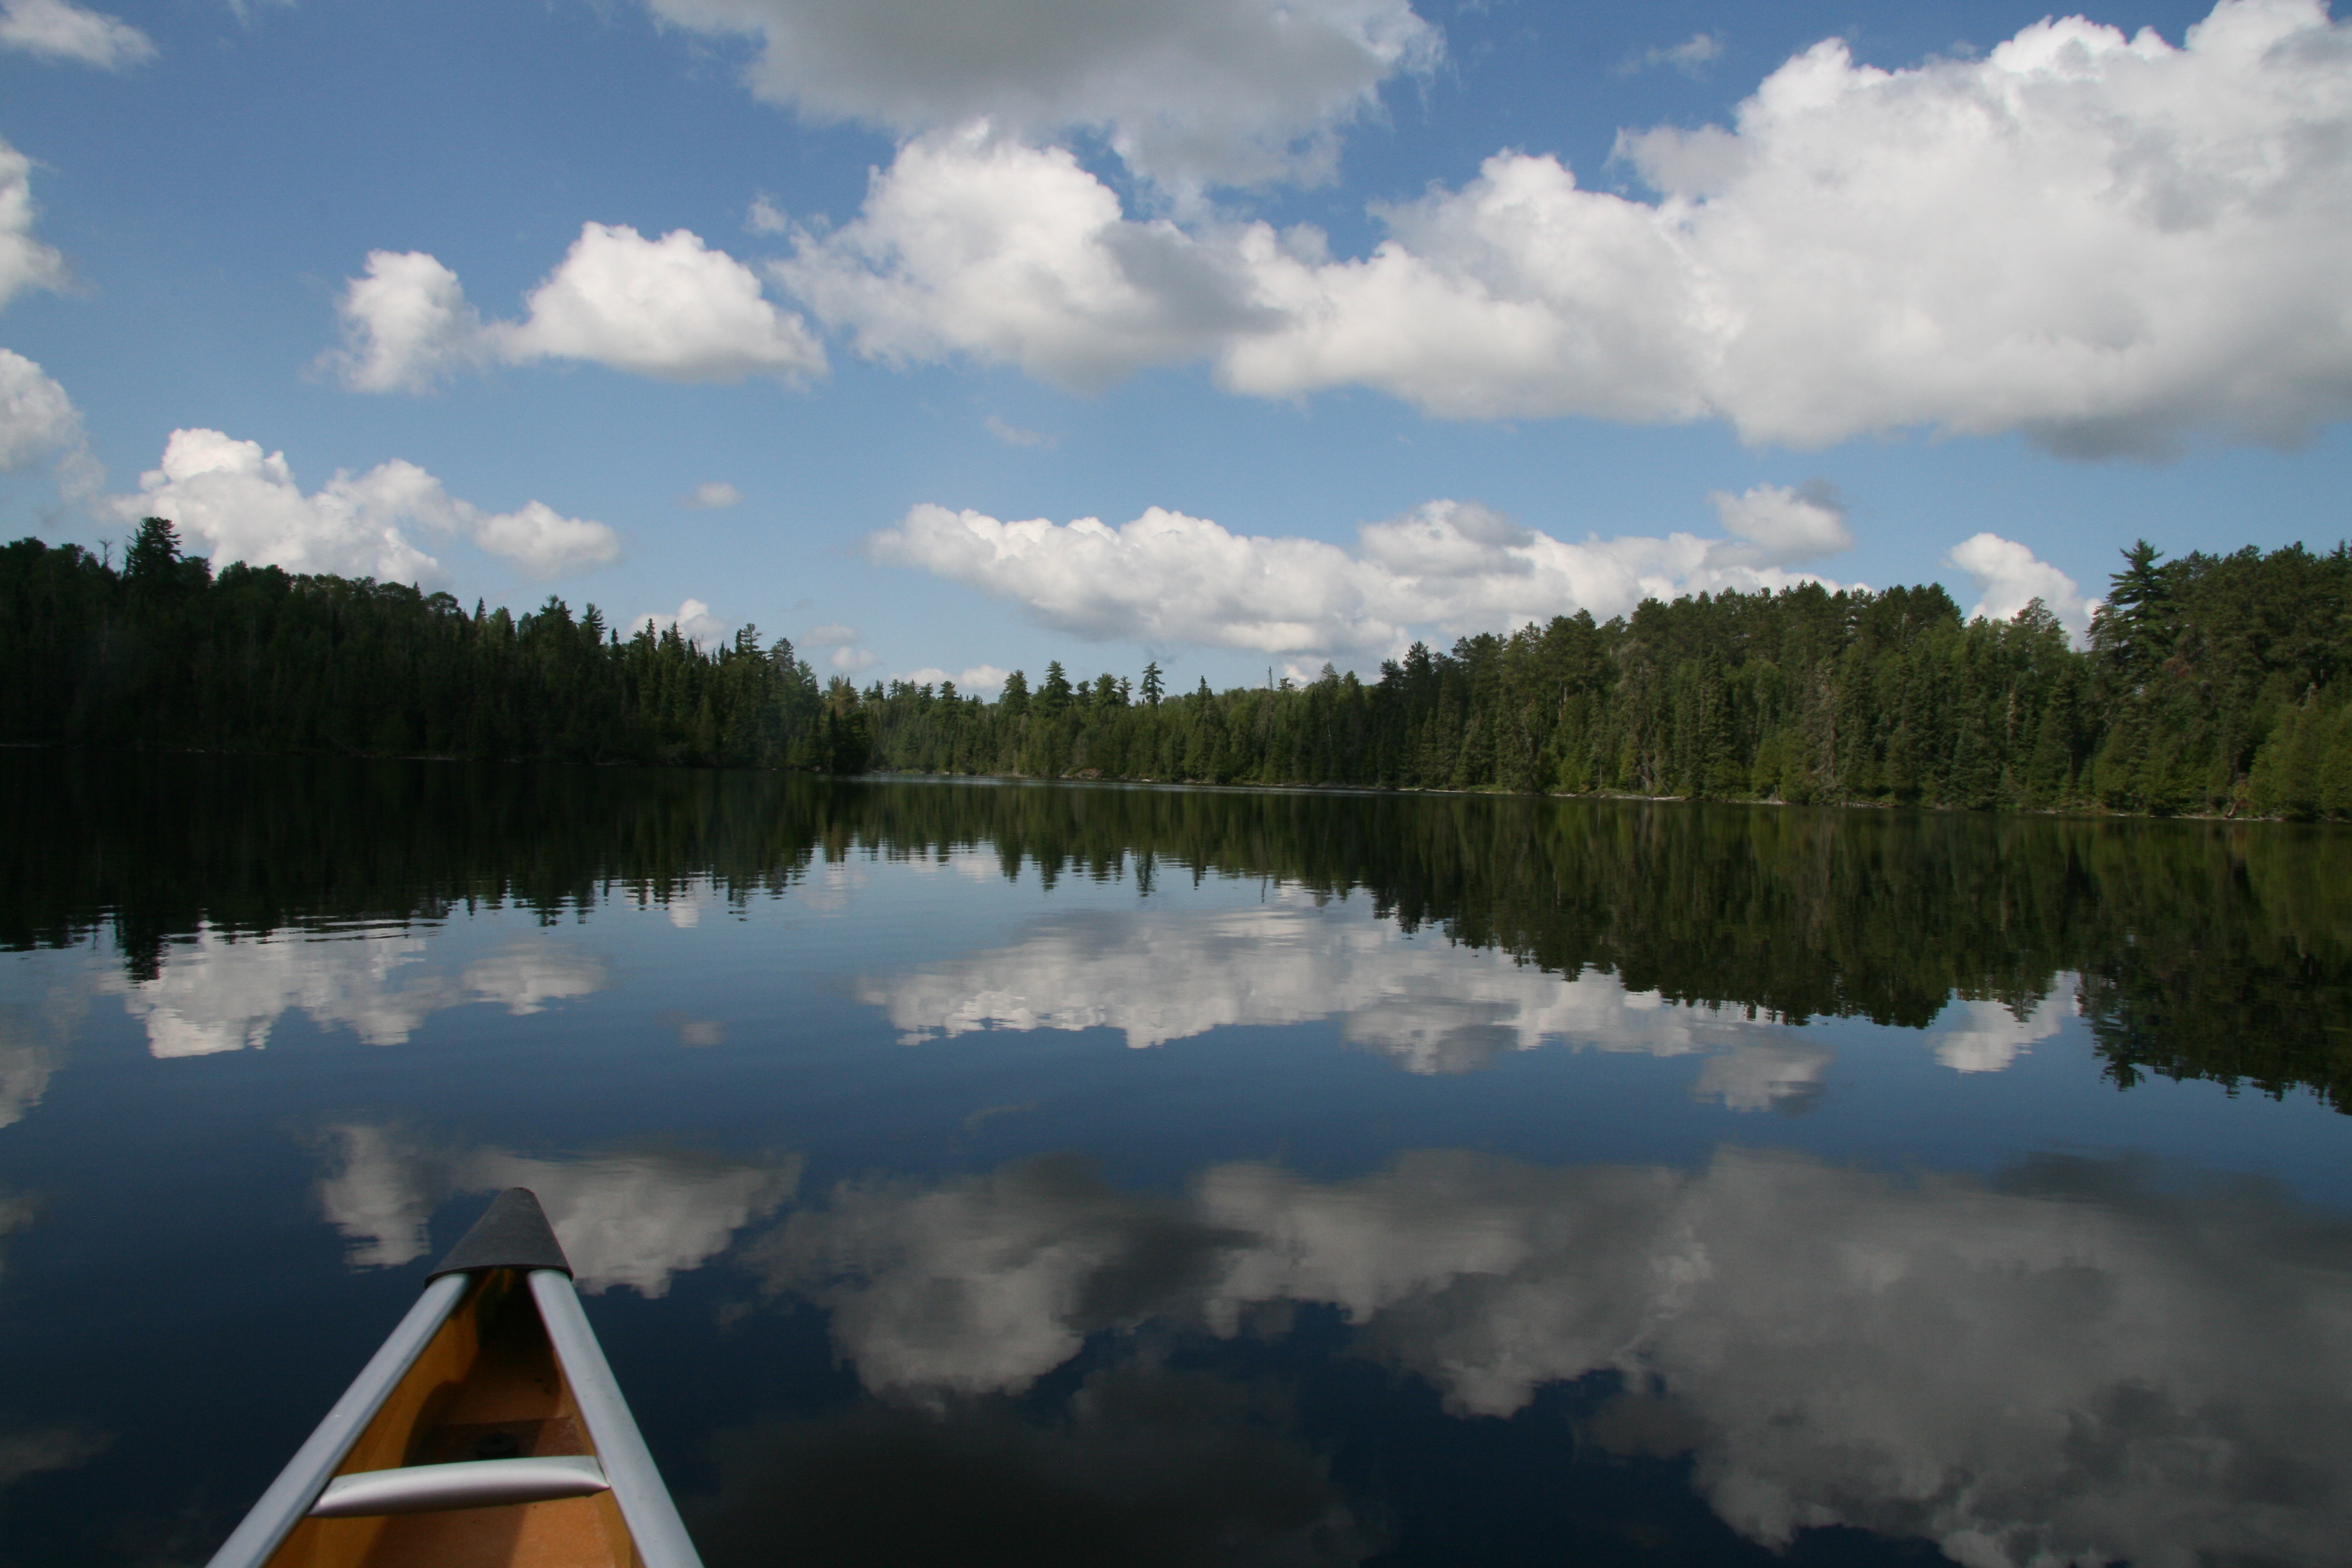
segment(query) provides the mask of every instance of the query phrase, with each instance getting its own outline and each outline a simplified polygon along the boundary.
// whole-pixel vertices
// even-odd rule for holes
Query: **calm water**
[[[2352,834],[2261,825],[2066,822],[1664,805],[791,779],[771,776],[13,754],[0,771],[0,1560],[12,1564],[201,1563],[412,1300],[430,1262],[503,1185],[537,1190],[579,1270],[591,1315],[712,1568],[737,1563],[2341,1563],[2352,1537]]]

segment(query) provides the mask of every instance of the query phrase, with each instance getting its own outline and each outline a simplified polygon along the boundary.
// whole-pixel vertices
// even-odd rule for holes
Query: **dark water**
[[[2352,1539],[2352,832],[2253,825],[2062,821],[1610,804],[821,781],[769,776],[15,754],[0,764],[0,1560],[11,1564],[201,1563],[413,1298],[431,1260],[505,1184],[537,1189],[581,1273],[591,1316],[710,1563],[2340,1563]]]

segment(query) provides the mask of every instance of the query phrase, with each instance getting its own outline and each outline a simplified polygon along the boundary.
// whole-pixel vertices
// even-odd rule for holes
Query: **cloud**
[[[700,1267],[731,1247],[735,1231],[774,1212],[796,1189],[803,1161],[797,1154],[746,1161],[691,1151],[625,1152],[572,1159],[528,1158],[494,1146],[448,1147],[416,1139],[390,1127],[354,1123],[329,1128],[320,1140],[329,1169],[313,1189],[322,1215],[344,1237],[352,1268],[399,1267],[428,1255],[432,1214],[456,1195],[526,1185],[537,1194],[583,1290],[593,1293],[624,1285],[650,1299],[664,1296],[674,1275]]]
[[[1034,430],[1013,425],[992,413],[982,422],[989,433],[1006,445],[1023,447],[1051,447],[1057,444],[1058,437],[1049,437]]]
[[[99,991],[121,996],[125,1013],[142,1026],[153,1058],[176,1058],[265,1047],[280,1016],[299,1008],[319,1029],[345,1028],[369,1045],[404,1044],[433,1014],[472,1003],[499,1004],[517,1016],[542,1011],[549,1001],[590,995],[610,984],[607,962],[593,952],[534,937],[516,941],[478,960],[455,977],[426,963],[427,940],[398,930],[374,929],[330,935],[289,932],[236,939],[201,924],[192,941],[168,946],[156,974],[142,981],[111,970],[100,976]]]
[[[1630,993],[1615,976],[1596,971],[1565,978],[1490,951],[1414,939],[1385,919],[1335,920],[1308,895],[1284,890],[1263,904],[1204,916],[1102,911],[1031,921],[1013,943],[896,973],[862,976],[855,993],[863,1003],[882,1008],[905,1045],[985,1031],[1112,1029],[1132,1048],[1149,1048],[1229,1026],[1276,1026],[1336,1017],[1346,1038],[1414,1073],[1456,1073],[1486,1068],[1501,1056],[1552,1044],[1659,1056],[1769,1047],[1801,1072],[1759,1061],[1739,1079],[1701,1084],[1701,1092],[1746,1110],[1811,1090],[1832,1055],[1772,1026],[1749,1023],[1740,1010],[1668,1005],[1656,993]]]
[[[1666,67],[1696,79],[1705,74],[1705,68],[1723,55],[1723,41],[1719,36],[1699,31],[1679,45],[1652,47],[1631,56],[1619,68],[1619,74],[1631,74],[1645,69]]]
[[[496,329],[501,357],[518,362],[544,357],[582,359],[666,380],[736,382],[756,373],[793,378],[823,373],[824,352],[797,319],[767,302],[751,270],[683,229],[646,241],[633,227],[589,223],[555,272],[527,299],[528,318]]]
[[[1281,655],[1376,655],[1400,651],[1418,626],[1453,634],[1522,624],[1587,609],[1601,618],[1628,611],[1644,599],[1706,590],[1777,588],[1819,578],[1796,567],[1851,542],[1836,507],[1769,485],[1715,501],[1734,538],[1619,536],[1571,543],[1516,524],[1475,503],[1442,500],[1360,529],[1356,552],[1314,539],[1233,535],[1215,522],[1155,508],[1117,530],[1089,517],[1063,525],[1041,519],[1012,522],[923,503],[866,542],[876,560],[925,570],[1020,604],[1038,624],[1092,638],[1204,644]]]
[[[731,508],[740,503],[743,498],[741,490],[731,484],[721,481],[705,481],[679,499],[678,504],[687,508],[720,510]]]
[[[910,135],[986,118],[1020,135],[1040,136],[1072,128],[1097,131],[1135,171],[1174,184],[1235,183],[1327,175],[1336,157],[1337,129],[1378,108],[1378,86],[1397,72],[1427,69],[1442,56],[1442,36],[1401,0],[1116,0],[1075,7],[1051,0],[975,0],[946,9],[917,0],[647,0],[656,17],[706,35],[748,35],[761,45],[745,75],[754,93],[817,120],[856,120]]]
[[[480,548],[515,563],[528,578],[539,581],[572,574],[618,560],[621,552],[619,536],[604,523],[563,516],[541,502],[533,500],[513,513],[485,514],[463,502],[449,502],[456,523]]]
[[[756,196],[747,211],[744,226],[747,232],[761,235],[785,234],[792,227],[788,216],[775,205],[768,196],[763,194]]]
[[[13,471],[51,456],[58,458],[61,481],[68,492],[77,496],[93,491],[103,482],[103,474],[88,454],[80,414],[60,384],[44,374],[39,364],[10,351],[0,348],[0,472]]]
[[[1009,671],[1003,668],[983,664],[963,668],[960,673],[952,674],[940,667],[924,667],[896,678],[910,685],[938,685],[950,679],[955,683],[959,696],[988,698],[1001,690]]]
[[[2253,1188],[2185,1190],[2127,1166],[2045,1158],[1987,1183],[1962,1176],[1893,1177],[1793,1153],[1722,1149],[1706,1167],[1542,1167],[1465,1150],[1409,1152],[1384,1171],[1328,1182],[1245,1161],[1204,1168],[1180,1196],[1117,1190],[1066,1156],[934,1183],[845,1183],[744,1250],[772,1286],[826,1306],[836,1347],[868,1388],[908,1399],[1025,1390],[1102,1334],[1237,1333],[1268,1303],[1329,1303],[1351,1327],[1349,1350],[1425,1381],[1457,1415],[1511,1416],[1545,1387],[1601,1373],[1622,1377],[1626,1393],[1587,1433],[1594,1449],[1690,1455],[1690,1480],[1732,1529],[1777,1550],[1805,1528],[1843,1526],[1930,1541],[1969,1568],[2126,1560],[2150,1567],[2329,1560],[2352,1522],[2352,1500],[2327,1480],[2352,1465],[2352,1414],[2314,1393],[2352,1376],[2352,1274],[2345,1221]]]
[[[62,256],[55,248],[33,239],[32,232],[36,210],[31,195],[29,158],[0,139],[0,306],[4,306],[17,294],[30,289],[58,289],[65,285],[68,274]]]
[[[1985,531],[1953,547],[1946,560],[1972,578],[1981,596],[1969,615],[1997,620],[2009,620],[2037,597],[2079,641],[2086,635],[2095,601],[2086,599],[2070,576],[2037,558],[2029,547]]]
[[[1098,390],[1144,364],[1186,361],[1211,353],[1233,331],[1272,329],[1280,320],[1253,304],[1248,272],[1231,247],[1204,243],[1164,218],[1139,224],[1122,217],[1119,198],[1064,149],[1033,147],[997,136],[985,126],[910,141],[887,170],[876,172],[860,216],[830,233],[798,235],[793,257],[772,264],[771,273],[827,323],[852,331],[858,353],[894,363],[963,356],[1016,365],[1046,381],[1076,390]]]
[[[457,275],[429,254],[374,251],[368,254],[365,275],[349,280],[337,305],[348,342],[344,352],[328,357],[352,390],[424,392],[447,374],[485,364],[491,353],[479,316],[466,300]]]
[[[1854,541],[1844,522],[1844,509],[1824,487],[1802,493],[1785,487],[1761,484],[1735,496],[1720,491],[1710,491],[1707,498],[1727,532],[1748,542],[1745,548],[1732,545],[1717,552],[1717,559],[1727,563],[1735,555],[1762,567],[1816,560],[1851,549]]]
[[[809,628],[801,640],[803,647],[811,648],[824,645],[835,645],[824,661],[835,671],[850,677],[861,674],[879,662],[879,657],[871,651],[856,646],[861,639],[861,632],[856,627],[843,624],[824,624]]]
[[[1895,72],[1861,65],[1831,39],[1773,71],[1725,126],[1624,133],[1616,154],[1658,199],[1587,189],[1554,156],[1501,152],[1467,184],[1377,210],[1389,237],[1366,257],[1335,259],[1314,230],[1127,217],[1117,195],[1068,154],[974,130],[918,136],[875,179],[861,215],[833,234],[803,236],[774,275],[870,357],[1009,363],[1060,385],[1097,386],[1146,365],[1207,360],[1227,391],[1285,399],[1346,385],[1379,389],[1435,417],[1586,416],[1635,422],[1725,419],[1748,441],[1812,448],[1874,432],[2011,433],[2070,457],[2160,456],[2191,436],[2289,445],[2352,411],[2352,332],[2336,280],[2352,270],[2351,25],[2332,23],[2317,0],[2226,0],[2178,47],[2073,18],[2035,23],[1980,58],[1940,59]]]
[[[144,32],[112,16],[74,5],[67,0],[0,0],[0,48],[13,49],[51,61],[70,61],[110,70],[122,69],[152,59],[157,52],[152,40]]]
[[[185,535],[208,543],[215,565],[238,560],[299,572],[341,574],[440,587],[451,579],[440,562],[418,549],[402,531],[403,524],[420,524],[439,533],[463,535],[484,551],[512,562],[528,577],[541,581],[610,563],[621,555],[620,536],[602,522],[567,517],[534,500],[512,513],[491,513],[446,494],[439,480],[415,465],[395,458],[355,477],[340,469],[323,489],[305,496],[282,455],[210,429],[173,431],[159,468],[142,475],[140,494],[114,499],[111,509],[126,521],[152,514],[171,519]]]
[[[799,317],[767,301],[751,269],[683,228],[649,241],[630,226],[588,223],[557,268],[526,298],[524,319],[485,322],[467,300],[455,272],[426,253],[370,252],[365,275],[348,280],[338,304],[346,346],[321,360],[351,388],[362,391],[423,391],[449,374],[490,364],[573,359],[676,383],[737,382],[755,374],[795,381],[825,374],[824,352]]]
[[[690,597],[683,600],[678,609],[667,617],[646,612],[633,618],[627,625],[632,633],[649,629],[658,634],[670,627],[676,627],[686,640],[706,650],[715,648],[731,637],[736,625],[715,616],[707,602]]]

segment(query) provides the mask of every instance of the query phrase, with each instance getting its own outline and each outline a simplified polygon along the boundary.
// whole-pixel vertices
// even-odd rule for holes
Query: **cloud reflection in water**
[[[2030,1013],[2021,1014],[2000,1002],[1954,1000],[1938,1019],[1930,1041],[1938,1063],[1963,1073],[2002,1071],[2034,1045],[2056,1036],[2066,1019],[2079,1015],[2079,981],[2074,975],[2060,975],[2058,985]]]
[[[21,1009],[0,1006],[0,1129],[15,1124],[39,1103],[62,1059],[62,1049],[54,1040],[43,1037],[43,1033]]]
[[[2352,1530],[2352,1413],[2338,1395],[2352,1381],[2352,1226],[2253,1187],[2179,1194],[2124,1166],[2054,1160],[2028,1164],[1995,1184],[1945,1175],[1907,1181],[1793,1155],[1726,1150],[1706,1168],[1545,1168],[1467,1152],[1413,1152],[1370,1176],[1321,1183],[1259,1163],[1209,1167],[1180,1198],[1115,1190],[1080,1162],[1051,1157],[937,1184],[846,1184],[746,1249],[771,1286],[828,1307],[836,1345],[870,1390],[919,1403],[1023,1390],[1075,1355],[1088,1335],[1158,1323],[1231,1337],[1272,1302],[1329,1302],[1355,1325],[1357,1349],[1431,1383],[1458,1415],[1508,1415],[1549,1384],[1613,1371],[1629,1392],[1594,1436],[1630,1449],[1693,1450],[1695,1484],[1734,1529],[1777,1548],[1801,1528],[1841,1524],[1927,1539],[1971,1566],[2129,1560],[2147,1568],[2218,1562],[2327,1562]]]
[[[566,1160],[527,1157],[491,1146],[444,1147],[382,1126],[345,1125],[328,1129],[322,1141],[331,1169],[314,1186],[320,1211],[348,1242],[352,1267],[396,1267],[424,1257],[430,1248],[429,1221],[436,1209],[457,1194],[524,1186],[537,1194],[584,1291],[627,1286],[652,1299],[666,1294],[673,1275],[698,1268],[730,1248],[736,1230],[774,1213],[795,1192],[803,1160],[796,1153],[748,1162],[689,1150],[651,1150]]]
[[[0,1427],[0,1490],[28,1476],[73,1468],[103,1452],[112,1442],[111,1435],[84,1426],[68,1424],[40,1426]]]
[[[1492,951],[1454,945],[1433,932],[1410,937],[1387,919],[1345,918],[1299,891],[1278,891],[1263,905],[1207,914],[1079,911],[1033,920],[1016,942],[912,969],[863,977],[858,999],[883,1009],[905,1044],[985,1030],[1117,1028],[1133,1048],[1150,1047],[1228,1026],[1285,1026],[1341,1016],[1345,1037],[1417,1073],[1465,1072],[1487,1066],[1499,1055],[1559,1040],[1606,1050],[1671,1056],[1785,1037],[1785,1030],[1750,1020],[1743,1010],[1671,1005],[1654,993],[1629,992],[1615,976],[1595,971],[1567,978]],[[1744,1089],[1725,1096],[1745,1109]]]
[[[592,994],[609,984],[609,963],[600,953],[536,936],[522,937],[478,958],[456,977],[426,966],[428,935],[397,926],[358,928],[327,934],[289,931],[235,939],[209,927],[200,928],[192,942],[166,948],[157,974],[138,980],[110,970],[98,978],[100,991],[121,995],[126,1011],[143,1024],[153,1057],[177,1058],[264,1047],[279,1016],[299,1007],[320,1028],[343,1027],[373,1046],[403,1044],[435,1013],[478,1001],[501,1005],[516,1016],[537,1013],[551,1001]]]

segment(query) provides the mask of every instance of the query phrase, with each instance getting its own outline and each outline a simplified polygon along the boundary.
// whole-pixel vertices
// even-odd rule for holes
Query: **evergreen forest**
[[[647,626],[630,636],[554,598],[521,616],[407,586],[186,557],[170,522],[148,519],[116,565],[78,547],[25,539],[0,549],[0,742],[151,749],[740,766],[1183,782],[2318,818],[2352,818],[2352,550],[2259,549],[2167,559],[2143,542],[2126,552],[2082,650],[2038,600],[2007,621],[1969,620],[1940,585],[1832,593],[1819,586],[1654,601],[1603,624],[1584,614],[1409,650],[1369,681],[1326,668],[1318,680],[1171,691],[1160,668],[1075,680],[1057,661],[1034,682],[1016,670],[993,701],[940,686],[821,680],[787,641],[746,626],[719,648]]]

